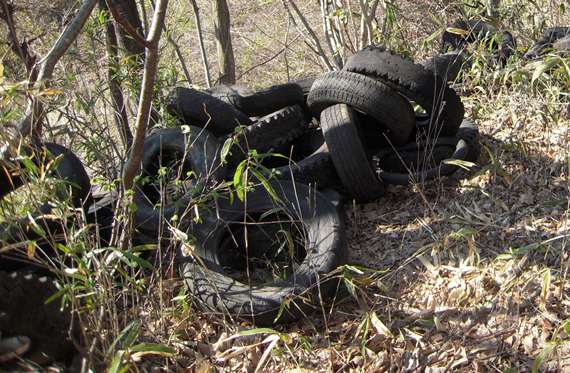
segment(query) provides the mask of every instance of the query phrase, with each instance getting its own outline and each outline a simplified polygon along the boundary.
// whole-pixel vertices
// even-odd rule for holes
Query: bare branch
[[[208,88],[210,88],[212,85],[208,62],[207,55],[205,49],[201,24],[199,13],[199,9],[197,4],[195,0],[189,0],[192,7],[193,7],[195,18],[196,25],[200,50],[203,63],[204,72]]]
[[[181,50],[179,46],[176,42],[172,37],[166,28],[166,24],[164,27],[164,33],[165,31],[167,37],[167,41],[172,45],[181,65],[184,74],[186,79],[189,84],[192,84],[192,80]]]
[[[93,9],[97,1],[95,0],[84,0],[82,4],[73,19],[67,26],[54,45],[44,58],[37,63],[41,66],[39,71],[38,80],[41,81],[51,79],[56,64],[70,46],[76,39]]]
[[[316,34],[309,24],[307,20],[304,16],[300,11],[296,4],[293,0],[282,0],[284,6],[294,21],[295,17],[292,12],[294,12],[296,16],[301,22],[304,28],[309,35],[317,50],[319,56],[329,70],[335,70],[322,47]]]

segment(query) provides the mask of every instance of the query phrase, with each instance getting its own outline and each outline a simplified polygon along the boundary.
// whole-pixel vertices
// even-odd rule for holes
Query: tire
[[[454,141],[456,144],[453,153],[449,158],[453,160],[476,162],[480,153],[479,134],[478,129],[474,122],[468,119],[465,119],[458,131]],[[422,171],[416,172],[387,172],[380,169],[379,174],[380,178],[387,184],[402,185],[408,185],[417,182],[423,182],[431,180],[441,176],[449,176],[458,170],[459,166],[441,162],[439,166]],[[439,141],[449,143],[449,139],[443,139]]]
[[[286,107],[297,105],[302,105],[305,101],[302,88],[299,84],[293,83],[286,83],[268,87],[254,92],[248,95],[241,95],[237,101],[237,108],[244,113],[251,117],[268,115]]]
[[[466,35],[459,35],[446,30],[442,36],[442,51],[447,52],[451,50],[464,49],[469,44],[485,42],[490,42],[490,50],[494,52],[494,59],[504,66],[508,60],[509,57],[515,53],[517,48],[516,41],[512,34],[507,31],[502,31],[490,24],[481,20],[457,20],[451,27],[467,31]]]
[[[373,77],[388,85],[424,108],[431,118],[431,122],[429,127],[430,137],[445,136],[454,136],[464,116],[464,107],[459,97],[454,90],[447,86],[441,79],[414,62],[377,46],[369,46],[349,58],[343,70],[359,73]]]
[[[53,361],[69,363],[76,352],[68,335],[68,331],[71,324],[71,315],[69,309],[60,310],[60,302],[55,301],[45,305],[47,299],[58,292],[53,280],[47,277],[39,277],[34,274],[26,274],[19,272],[7,272],[1,271],[0,276],[0,328],[3,337],[22,335],[31,338],[31,349],[22,357],[43,366]]]
[[[564,56],[569,56],[570,54],[570,35],[567,36],[557,40],[553,43],[553,49],[559,52]]]
[[[376,176],[371,166],[359,135],[357,118],[355,112],[347,104],[338,104],[325,109],[321,114],[321,126],[328,149],[331,158],[342,184],[349,194],[360,201],[367,201],[374,200],[382,196],[385,191],[384,185]]]
[[[238,317],[252,320],[255,324],[260,326],[295,321],[305,313],[318,307],[319,303],[318,299],[327,299],[333,295],[338,282],[332,279],[324,280],[330,272],[346,262],[347,246],[344,224],[335,208],[324,195],[302,184],[282,181],[271,184],[280,202],[278,204],[263,187],[258,187],[246,195],[247,207],[235,198],[233,205],[229,200],[219,200],[215,225],[197,235],[196,252],[205,266],[188,257],[183,257],[180,249],[180,272],[191,292],[200,302],[218,311]],[[231,264],[233,256],[228,251],[228,238],[236,232],[243,229],[244,210],[249,215],[261,215],[275,210],[277,205],[282,213],[295,217],[301,216],[302,228],[306,235],[303,248],[307,254],[296,267],[294,273],[286,279],[274,280],[264,284],[250,286],[246,281],[241,282],[226,275],[222,265]],[[285,308],[277,320],[284,301],[290,301],[290,306]],[[261,249],[252,242],[252,252]],[[268,251],[263,246],[260,251]]]
[[[470,61],[464,51],[460,50],[456,50],[454,51],[434,56],[420,63],[425,69],[433,73],[433,74],[444,82],[455,82],[462,70],[470,67]]]
[[[346,71],[331,72],[316,80],[311,89],[308,99],[308,105],[315,115],[319,116],[324,109],[337,104],[345,104],[350,106],[354,109],[366,114],[373,118],[384,128],[388,130],[387,136],[396,144],[402,144],[408,142],[412,132],[414,123],[414,115],[412,107],[408,101],[386,85],[373,79],[359,74]]]
[[[230,154],[226,159],[230,172],[243,160],[247,158],[248,150],[255,149],[260,153],[271,152],[282,148],[287,144],[291,143],[294,139],[300,136],[306,131],[308,124],[305,119],[303,111],[298,105],[288,107],[266,116],[260,119],[251,126],[243,128],[241,133],[236,135],[237,139],[230,149]]]
[[[221,148],[219,140],[206,130],[201,128],[190,126],[190,133],[183,133],[179,128],[170,128],[161,130],[144,140],[141,169],[143,178],[155,178],[161,165],[169,170],[177,170],[178,174],[182,174],[183,178],[176,175],[176,179],[191,183],[190,190],[176,200],[165,202],[161,196],[161,188],[152,182],[144,184],[139,181],[135,185],[135,195],[134,200],[137,207],[134,220],[136,229],[151,237],[158,237],[158,230],[163,220],[168,221],[176,214],[183,215],[192,199],[192,193],[207,187],[223,178],[225,170],[220,164],[219,152]],[[194,178],[183,177],[190,172],[194,174]]]
[[[180,118],[187,124],[207,129],[212,132],[215,136],[220,137],[231,133],[237,126],[242,125],[247,126],[253,123],[249,117],[235,108],[231,105],[207,93],[193,89],[181,87],[177,87],[168,97],[167,102],[167,109],[171,114]]]
[[[217,85],[202,91],[229,104],[233,106],[239,110],[239,101],[242,95],[246,95],[253,94],[254,91],[245,86],[241,85]]]
[[[68,201],[72,207],[86,210],[91,201],[90,194],[91,185],[89,177],[84,168],[82,163],[72,151],[60,145],[52,143],[47,143],[38,148],[29,148],[25,152],[30,154],[30,158],[38,168],[46,169],[49,163],[57,159],[57,167],[53,170],[52,177],[65,182],[66,186],[65,191],[58,190],[55,197],[61,201]],[[37,211],[31,214],[34,224],[26,217],[12,223],[0,223],[0,242],[12,244],[28,240],[35,241],[42,251],[51,258],[56,254],[53,244],[65,242],[62,236],[64,228],[61,221],[55,220],[49,217],[53,208],[51,203],[47,202],[38,207]],[[0,183],[9,188],[4,188],[2,197],[28,182],[23,174],[24,164],[13,164],[9,168],[1,167],[4,171],[2,177],[9,175],[8,179],[2,180]],[[0,254],[0,269],[7,270],[14,270],[22,268],[29,264],[39,264],[35,262],[31,262],[26,253],[15,250],[12,254]],[[33,225],[39,226],[45,232],[45,236],[34,230]]]

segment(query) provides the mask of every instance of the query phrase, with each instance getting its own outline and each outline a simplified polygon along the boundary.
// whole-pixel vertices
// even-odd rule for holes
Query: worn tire
[[[454,136],[464,116],[464,108],[461,100],[454,90],[445,84],[443,80],[421,66],[399,55],[390,52],[379,46],[368,46],[356,54],[350,57],[343,69],[373,77],[392,87],[411,100],[422,106],[430,116],[431,122],[428,129],[431,137],[435,135],[448,136]]]
[[[68,309],[60,310],[60,302],[56,300],[48,304],[44,304],[47,299],[58,292],[53,280],[47,277],[39,277],[34,274],[26,274],[19,272],[8,272],[0,271],[0,328],[3,337],[20,335],[29,337],[31,341],[31,349],[22,357],[41,365],[54,361],[61,362],[70,362],[75,351],[74,347],[68,335],[68,331],[71,324],[71,315]]]
[[[433,74],[444,82],[455,82],[463,69],[469,68],[470,64],[470,60],[464,51],[460,50],[454,50],[456,51],[449,52],[431,57],[420,63],[425,69],[432,72]]]
[[[384,128],[388,131],[387,136],[396,144],[402,144],[408,141],[413,130],[414,118],[413,109],[408,101],[386,85],[371,78],[359,74],[346,71],[336,71],[327,74],[315,81],[308,97],[308,105],[317,117],[325,108],[338,104],[346,104],[359,111],[372,117]]]
[[[485,42],[490,42],[490,50],[494,52],[494,59],[504,65],[510,56],[516,53],[516,40],[510,32],[497,29],[495,26],[481,20],[457,20],[452,25],[453,28],[464,30],[468,33],[464,35],[459,35],[445,30],[442,36],[442,52],[447,52],[451,50],[463,49],[469,44]]]
[[[248,87],[241,85],[218,85],[207,89],[203,90],[203,92],[207,93],[233,106],[239,110],[239,101],[242,95],[247,95],[252,94],[255,92]]]
[[[236,107],[241,111],[251,117],[268,115],[283,108],[296,105],[301,105],[305,102],[302,88],[299,84],[293,83],[286,83],[272,86],[259,90],[247,95],[240,95]]]
[[[449,159],[473,162],[476,162],[480,153],[479,134],[477,126],[470,119],[465,119],[459,129],[455,138],[451,139],[447,138],[440,140],[440,143],[444,142],[446,146],[455,142],[455,148]],[[379,169],[379,177],[388,184],[405,185],[421,182],[425,182],[443,176],[449,176],[458,170],[460,166],[444,163],[440,163],[438,166],[425,170],[410,172],[392,172]]]
[[[281,148],[303,134],[309,125],[305,119],[303,110],[297,105],[285,108],[259,119],[251,126],[242,128],[242,132],[236,135],[235,143],[230,147],[230,153],[226,159],[230,173],[242,160],[247,159],[248,150],[255,149],[260,153],[270,152]]]
[[[163,129],[145,139],[141,163],[142,178],[156,176],[161,163],[166,162],[162,166],[172,170],[170,162],[176,163],[182,177],[177,178],[187,180],[193,183],[192,187],[193,191],[200,190],[223,178],[225,170],[220,164],[219,152],[221,147],[219,140],[206,130],[201,128],[190,126],[190,133],[184,133],[178,128]],[[135,195],[134,200],[137,207],[134,220],[135,228],[151,237],[158,237],[158,228],[162,225],[161,221],[169,221],[174,215],[184,213],[192,199],[192,195],[185,194],[177,200],[167,203],[163,203],[159,188],[153,183],[143,184],[139,181],[135,186]],[[191,171],[194,175],[194,179],[184,178]],[[178,164],[183,160],[183,164]]]
[[[47,143],[42,146],[26,149],[26,153],[30,154],[30,158],[37,167],[45,168],[49,163],[58,158],[57,165],[51,176],[59,180],[63,180],[69,187],[64,191],[58,190],[55,197],[62,201],[68,201],[72,207],[85,210],[91,201],[90,194],[91,185],[89,177],[84,168],[82,163],[72,151],[60,145],[52,143]],[[47,202],[38,207],[37,211],[31,214],[33,220],[46,234],[45,238],[35,231],[29,217],[23,218],[16,222],[0,224],[0,242],[11,244],[28,240],[34,240],[45,254],[52,257],[56,254],[52,244],[62,242],[63,227],[62,222],[49,217],[53,207],[51,203]],[[0,167],[4,170],[0,177],[4,178],[0,183],[4,186],[2,198],[8,193],[25,184],[27,177],[23,175],[23,165],[18,162],[13,162],[7,167]],[[0,269],[9,270],[15,270],[31,263],[26,253],[17,250],[9,254],[0,254]]]
[[[281,179],[287,179],[313,186],[320,190],[327,188],[334,188],[338,189],[341,183],[333,164],[330,155],[329,150],[325,142],[321,129],[316,128],[308,131],[300,138],[292,144],[293,149],[292,162],[276,168],[279,174]],[[288,151],[285,155],[289,155]]]
[[[186,123],[197,127],[206,128],[216,136],[220,137],[231,133],[237,126],[242,125],[247,126],[253,123],[251,119],[246,115],[227,103],[207,93],[190,88],[178,87],[168,95],[166,108],[171,114],[180,118]]]
[[[332,296],[339,282],[332,279],[323,280],[329,273],[345,262],[347,255],[347,245],[344,224],[336,209],[325,196],[302,184],[283,181],[275,182],[271,184],[278,197],[278,204],[261,185],[247,194],[247,205],[235,199],[233,204],[227,199],[217,201],[218,207],[215,219],[216,224],[208,229],[198,229],[196,252],[204,266],[189,257],[183,257],[180,249],[180,272],[191,292],[201,303],[222,313],[251,320],[259,326],[295,321],[305,313],[318,308],[320,299],[327,299]],[[221,265],[228,254],[224,244],[232,234],[232,229],[240,226],[246,212],[249,216],[262,214],[275,210],[277,205],[284,213],[294,217],[300,216],[303,229],[306,233],[305,257],[289,278],[258,285],[253,285],[235,280],[227,275]],[[290,306],[285,308],[277,321],[276,319],[285,300],[291,302]]]
[[[355,111],[345,104],[338,104],[325,109],[321,114],[321,126],[332,162],[344,187],[349,194],[360,201],[369,201],[381,197],[385,191],[382,181],[378,179],[372,168],[358,131],[358,123]]]

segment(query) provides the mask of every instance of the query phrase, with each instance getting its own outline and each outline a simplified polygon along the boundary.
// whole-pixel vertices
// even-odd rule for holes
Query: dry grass
[[[479,123],[484,151],[475,169],[432,183],[410,187],[392,187],[379,202],[347,207],[350,263],[368,268],[360,271],[347,269],[344,278],[355,286],[352,294],[344,290],[321,315],[251,337],[237,334],[253,326],[246,324],[233,325],[216,315],[205,312],[189,298],[185,298],[183,287],[169,264],[149,276],[146,291],[136,291],[136,306],[117,310],[117,325],[125,325],[134,318],[141,321],[140,341],[164,343],[177,349],[176,355],[168,358],[142,357],[131,368],[140,371],[252,371],[256,370],[300,372],[309,371],[530,371],[543,355],[548,356],[541,368],[548,371],[570,371],[570,328],[564,328],[570,318],[570,286],[567,282],[570,234],[570,119],[563,116],[568,100],[568,86],[560,82],[533,90],[523,82],[504,87],[492,79],[493,71],[483,70],[486,75],[481,81],[468,77],[463,98],[467,114]],[[234,44],[241,81],[255,88],[321,72],[317,59],[307,48],[300,33],[289,23],[279,1],[232,2]],[[413,56],[422,57],[435,53],[436,45],[420,48],[421,41],[452,17],[449,1],[425,5],[405,1],[399,7],[399,36],[392,47],[408,49]],[[507,17],[504,25],[526,46],[541,25],[570,24],[570,19],[556,10],[564,1],[549,2],[537,10],[530,2],[505,3],[505,8],[520,10],[521,17]],[[195,84],[202,85],[201,64],[188,1],[172,1],[168,26],[186,54]],[[76,66],[69,58],[64,65],[78,74],[77,94],[89,95],[89,85],[97,80],[93,70],[103,66],[95,56],[103,54],[100,44],[97,48],[82,54],[91,64]],[[214,62],[212,31],[208,21],[208,3],[201,1],[210,61]],[[321,33],[317,6],[310,2],[300,2],[313,26]],[[170,49],[165,45],[162,67],[175,65]],[[80,141],[66,134],[61,139],[79,148]],[[114,340],[98,329],[88,337]]]

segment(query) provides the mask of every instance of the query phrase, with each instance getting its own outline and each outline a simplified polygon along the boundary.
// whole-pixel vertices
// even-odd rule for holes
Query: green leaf
[[[569,319],[565,321],[563,325],[563,328],[566,334],[570,336],[570,319]]]
[[[255,329],[250,329],[237,332],[239,336],[248,336],[262,334],[280,334],[280,333],[273,329],[269,328],[253,328]]]
[[[118,351],[114,356],[109,368],[108,372],[111,373],[119,373],[126,372],[128,368],[128,365],[123,365],[123,357],[125,353],[125,351]]]
[[[468,35],[470,32],[469,30],[465,30],[465,29],[449,27],[450,28],[446,28],[446,31],[453,34],[464,36]]]
[[[156,354],[160,355],[169,356],[174,355],[177,351],[173,348],[162,344],[150,343],[141,343],[129,348],[129,352],[134,352],[150,354]]]
[[[233,185],[236,190],[237,195],[239,200],[242,201],[244,200],[245,193],[244,176],[244,172],[247,164],[247,160],[242,160],[236,169],[233,179]]]
[[[531,81],[531,85],[534,85],[536,80],[540,78],[543,74],[551,69],[555,66],[560,63],[561,59],[558,57],[553,57],[545,59],[538,67],[537,67],[532,76]]]
[[[442,34],[444,30],[443,28],[439,28],[425,39],[424,40],[423,42],[424,44],[428,44],[432,42]]]
[[[123,251],[117,250],[118,253],[120,258],[128,265],[132,267],[140,266],[142,268],[149,269],[153,269],[154,267],[150,262],[142,258],[127,251]]]
[[[274,201],[278,201],[279,199],[278,195],[277,194],[274,189],[265,177],[257,170],[251,169],[253,170],[251,170],[255,177],[261,182],[263,186],[270,195],[271,197]]]
[[[466,170],[469,170],[476,165],[475,163],[467,161],[455,159],[447,159],[442,161],[445,164],[454,165],[462,168]]]
[[[545,344],[545,346],[542,351],[538,354],[532,365],[531,372],[534,373],[538,373],[540,368],[543,364],[546,361],[556,345],[550,342]]]
[[[119,343],[123,346],[129,347],[138,336],[140,328],[140,323],[136,320],[128,324],[119,334],[112,343],[107,350],[107,355],[113,352]],[[114,359],[118,357],[116,353]]]
[[[229,137],[224,143],[220,153],[222,163],[223,161],[224,163],[226,159],[228,154],[230,153],[230,150],[234,140],[232,137]]]

